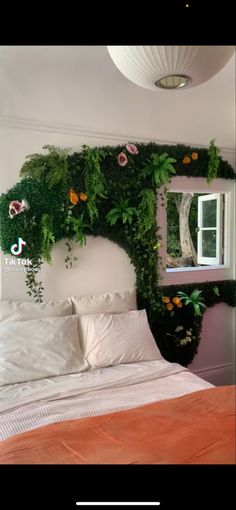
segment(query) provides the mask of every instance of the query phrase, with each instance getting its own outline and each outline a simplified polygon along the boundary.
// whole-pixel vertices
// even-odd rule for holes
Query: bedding
[[[0,453],[0,464],[6,464],[69,464],[202,464],[235,464],[235,424],[233,412],[235,401],[235,387],[228,386],[201,390],[177,398],[164,400],[133,409],[84,419],[51,424],[6,440],[1,446]]]
[[[146,312],[141,310],[112,314],[88,314],[14,321],[2,321],[0,329],[0,433],[0,464],[35,463],[55,464],[60,463],[98,464],[161,463],[233,463],[235,420],[233,416],[235,392],[233,387],[215,388],[180,365],[163,359],[155,343],[147,322]]]
[[[0,389],[0,464],[35,464],[39,463],[52,464],[65,463],[94,464],[167,463],[165,464],[234,463],[234,421],[235,387],[215,388],[180,365],[168,362],[163,359],[124,364],[56,377],[5,386]]]
[[[0,438],[4,439],[18,433],[52,422],[97,415],[134,407],[164,399],[178,396],[201,389],[212,387],[212,385],[201,379],[179,365],[170,363],[163,360],[126,364],[100,369],[87,371],[82,373],[50,378],[12,385],[5,386],[0,389]]]
[[[71,298],[73,306],[73,313],[78,314],[86,314],[109,313],[121,313],[131,311],[137,309],[136,296],[136,292],[134,288],[132,288],[125,291],[112,293],[107,293],[102,295],[94,296],[73,297]]]
[[[78,331],[78,317],[74,315],[72,316],[40,319],[21,321],[3,322],[0,326],[0,386],[1,386],[53,376],[82,371],[88,369],[88,363],[82,355],[79,342]]]
[[[146,310],[136,310],[120,314],[99,314],[83,315],[79,316],[79,322],[80,338],[82,351],[91,368],[106,367],[123,363],[130,363],[140,361],[162,359],[162,356],[158,348],[149,326],[147,318]]]
[[[44,318],[51,317],[72,315],[72,301],[68,298],[63,300],[45,302],[41,303],[35,303],[22,301],[8,300],[4,300],[0,301],[0,321],[24,321],[32,319]]]

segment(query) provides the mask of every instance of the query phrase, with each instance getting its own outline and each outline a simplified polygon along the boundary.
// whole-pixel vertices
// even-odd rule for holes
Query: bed
[[[125,292],[84,299],[80,298],[36,305],[17,302],[2,302],[2,317],[0,332],[0,464],[235,464],[235,386],[215,387],[176,363],[170,363],[163,358],[151,334],[145,310],[136,310],[133,290]]]

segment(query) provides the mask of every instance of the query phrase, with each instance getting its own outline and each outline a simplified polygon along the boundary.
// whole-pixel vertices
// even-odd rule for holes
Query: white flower
[[[178,332],[183,330],[185,328],[182,326],[178,326],[175,328],[175,332]]]
[[[22,199],[21,204],[23,209],[24,209],[28,210],[30,207],[28,201],[26,199]]]

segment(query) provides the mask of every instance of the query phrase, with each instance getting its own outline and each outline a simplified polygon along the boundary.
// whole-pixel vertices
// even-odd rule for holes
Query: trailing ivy
[[[67,247],[67,252],[68,252],[64,260],[65,264],[65,266],[67,269],[72,268],[73,262],[75,262],[79,259],[78,258],[77,256],[71,256],[72,247],[68,239],[65,243],[66,249]]]
[[[41,268],[42,263],[42,259],[38,258],[39,259],[31,259],[32,264],[31,266],[27,268],[26,276],[26,280],[27,294],[35,299],[36,303],[44,301],[43,300],[43,291],[44,289],[42,285],[42,281],[37,281],[37,276]]]
[[[43,214],[41,220],[42,236],[41,249],[41,253],[43,260],[49,263],[51,263],[51,252],[55,239],[53,232],[52,221],[52,217],[48,214]]]
[[[68,150],[47,146],[48,154],[33,154],[28,157],[21,170],[23,179],[0,197],[0,242],[3,252],[9,254],[12,243],[16,243],[19,236],[27,242],[22,255],[33,260],[32,270],[26,273],[26,283],[29,295],[38,301],[42,301],[43,293],[42,282],[37,280],[43,259],[50,263],[52,246],[61,239],[66,239],[68,253],[65,259],[66,267],[70,268],[77,257],[72,257],[70,240],[74,239],[82,245],[86,244],[86,236],[90,234],[104,236],[125,249],[135,269],[137,297],[139,308],[146,308],[153,333],[163,354],[167,359],[185,364],[189,363],[196,352],[199,340],[202,317],[195,317],[190,307],[184,305],[178,311],[183,323],[183,338],[174,330],[182,324],[177,324],[177,312],[173,317],[165,308],[162,301],[163,291],[159,285],[159,267],[161,263],[159,252],[161,241],[160,229],[156,222],[156,191],[159,186],[165,187],[173,174],[208,178],[209,153],[207,149],[200,149],[183,145],[159,145],[151,143],[112,147],[92,148],[84,145],[81,152],[71,154]],[[215,291],[212,290],[212,283],[206,299],[205,289],[202,294],[206,306],[222,301],[226,301],[226,295],[235,292],[235,283],[227,286],[227,294],[224,289],[224,282],[215,282]],[[10,218],[9,213],[9,205],[11,201],[25,199],[29,204],[30,208]],[[218,178],[235,179],[233,168],[219,156]],[[168,292],[190,292],[182,285],[176,291],[169,288]],[[198,283],[192,288],[202,289]],[[236,301],[231,299],[229,305]]]

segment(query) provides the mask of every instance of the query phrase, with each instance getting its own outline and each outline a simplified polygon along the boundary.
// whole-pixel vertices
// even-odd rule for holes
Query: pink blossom
[[[137,155],[139,152],[137,148],[134,144],[127,144],[126,147],[127,151],[132,154],[135,155]]]
[[[11,219],[16,215],[19,214],[25,210],[29,209],[29,205],[27,201],[28,200],[23,199],[21,202],[17,200],[14,200],[10,202],[9,207],[9,215]]]
[[[126,156],[122,151],[118,156],[118,164],[123,167],[124,165],[125,167],[128,162],[128,160]]]
[[[21,212],[20,211],[22,207],[22,205],[20,201],[15,200],[10,203],[10,207],[13,207],[17,212]]]

